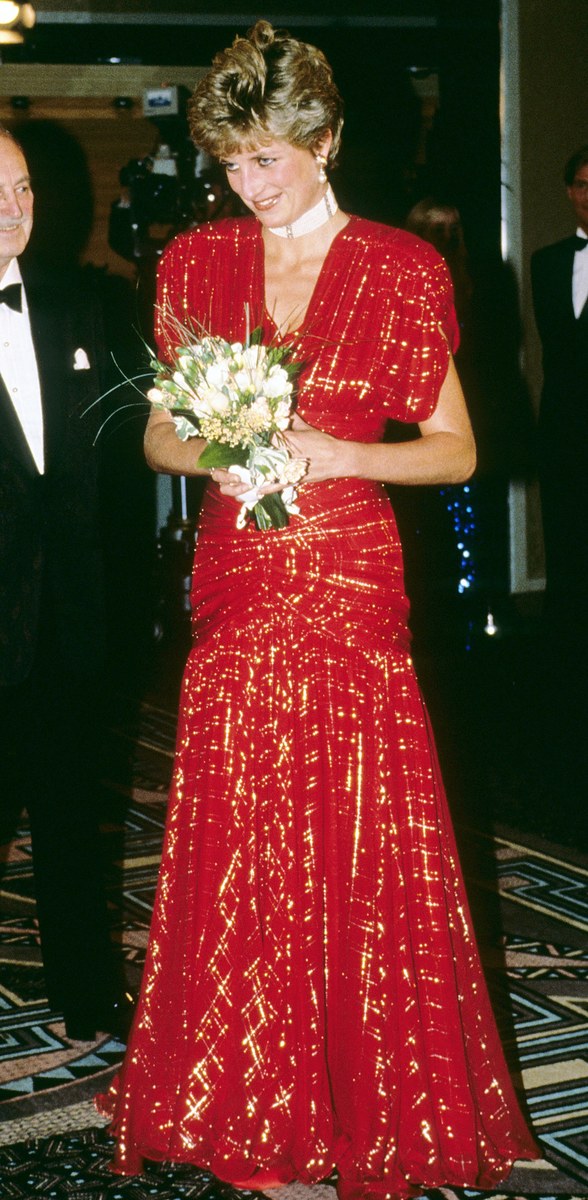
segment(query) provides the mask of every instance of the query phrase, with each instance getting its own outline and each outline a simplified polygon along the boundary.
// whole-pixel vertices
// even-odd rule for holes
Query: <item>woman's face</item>
[[[319,180],[319,169],[314,153],[284,141],[276,140],[255,149],[237,153],[222,161],[230,186],[263,225],[269,227],[290,224],[316,204],[325,192],[325,184]],[[331,140],[329,134],[320,148],[321,153],[327,155]]]

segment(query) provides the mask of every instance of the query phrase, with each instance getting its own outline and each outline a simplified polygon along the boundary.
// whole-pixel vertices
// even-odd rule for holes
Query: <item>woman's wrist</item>
[[[370,450],[367,444],[354,441],[341,443],[346,447],[345,453],[342,457],[343,461],[338,463],[339,467],[337,474],[346,476],[352,478],[362,478],[367,477],[366,472],[366,451]]]

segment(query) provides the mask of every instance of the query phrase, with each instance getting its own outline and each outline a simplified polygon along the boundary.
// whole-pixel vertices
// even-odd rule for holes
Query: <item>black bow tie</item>
[[[584,250],[588,244],[588,237],[583,237],[579,235],[574,235],[574,243],[576,252]]]
[[[22,312],[22,286],[19,282],[9,285],[3,289],[0,289],[0,303],[4,303],[17,312]]]

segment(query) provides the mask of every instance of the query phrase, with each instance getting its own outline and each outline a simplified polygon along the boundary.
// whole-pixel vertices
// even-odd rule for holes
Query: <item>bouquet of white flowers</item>
[[[290,455],[282,436],[290,424],[293,408],[293,378],[301,365],[290,361],[291,348],[281,345],[263,346],[258,328],[247,336],[244,343],[229,343],[221,337],[202,334],[174,320],[172,331],[176,342],[170,364],[153,357],[150,364],[155,373],[154,386],[149,397],[153,408],[170,411],[181,441],[197,435],[208,442],[197,463],[206,468],[222,467],[239,476],[251,488],[240,497],[242,505],[236,524],[242,528],[252,515],[259,529],[282,528],[288,524],[290,513],[297,513],[295,484],[305,475],[307,463]],[[258,489],[265,484],[279,484],[282,490],[261,496]]]

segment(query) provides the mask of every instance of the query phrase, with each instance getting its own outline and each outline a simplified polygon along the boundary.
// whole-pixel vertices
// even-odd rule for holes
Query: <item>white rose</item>
[[[300,482],[304,477],[308,469],[308,461],[297,458],[291,458],[284,465],[281,475],[282,481],[290,485]]]
[[[228,377],[228,369],[226,364],[222,362],[215,362],[206,368],[205,376],[206,382],[212,390],[220,390],[226,384]]]
[[[283,400],[277,406],[274,415],[274,423],[277,429],[284,431],[289,427],[291,415],[290,402],[286,400]]]
[[[271,398],[279,398],[283,396],[290,395],[292,391],[292,386],[285,371],[278,366],[272,368],[263,385],[263,394]]]
[[[230,403],[229,399],[223,391],[213,391],[210,392],[209,401],[212,411],[219,413],[223,413],[228,410]]]
[[[223,392],[210,388],[206,391],[201,393],[198,398],[195,408],[197,416],[210,416],[216,413],[222,413],[226,412],[229,406],[229,399]]]
[[[254,370],[259,368],[264,363],[266,356],[266,349],[261,345],[254,345],[246,348],[243,353],[243,362],[245,366]]]
[[[233,378],[233,383],[236,389],[241,393],[253,391],[251,376],[250,371],[243,369],[236,372]]]

